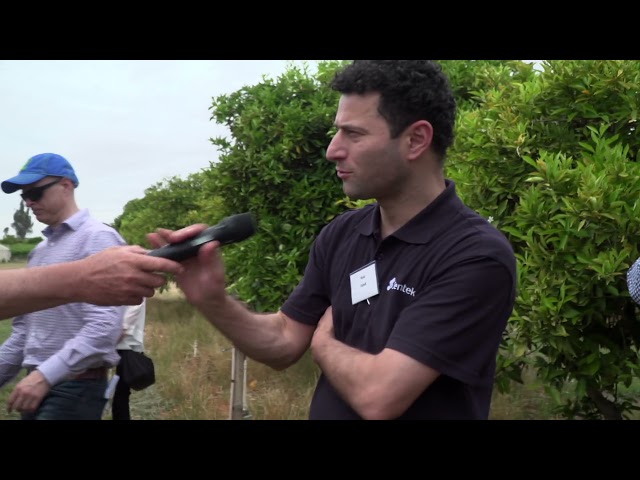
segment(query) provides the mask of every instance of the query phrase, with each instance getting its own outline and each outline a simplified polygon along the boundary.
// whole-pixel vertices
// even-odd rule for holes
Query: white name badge
[[[375,261],[350,274],[351,294],[353,305],[374,296],[379,294],[378,285],[375,263]]]

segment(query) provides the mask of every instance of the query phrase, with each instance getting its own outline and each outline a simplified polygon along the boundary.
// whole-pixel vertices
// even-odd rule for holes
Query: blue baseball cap
[[[30,158],[20,171],[18,175],[2,182],[1,187],[5,193],[12,193],[26,185],[34,183],[48,176],[66,177],[73,181],[74,185],[77,187],[79,182],[72,166],[65,158],[60,155],[52,153],[41,153]]]

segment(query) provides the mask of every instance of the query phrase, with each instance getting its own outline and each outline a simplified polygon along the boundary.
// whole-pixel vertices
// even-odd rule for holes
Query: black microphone
[[[188,258],[195,256],[202,245],[209,242],[217,240],[223,245],[241,241],[253,235],[256,231],[256,223],[253,215],[249,212],[231,216],[225,218],[216,225],[206,229],[199,234],[185,241],[166,245],[157,249],[147,252],[147,255],[165,258],[176,261],[182,261]]]

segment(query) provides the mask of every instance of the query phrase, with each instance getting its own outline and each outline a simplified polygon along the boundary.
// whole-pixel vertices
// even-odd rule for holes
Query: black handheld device
[[[217,224],[206,229],[199,234],[182,242],[169,244],[151,251],[147,252],[147,255],[165,258],[176,261],[182,261],[186,259],[197,255],[199,248],[204,244],[213,241],[218,241],[223,245],[238,242],[250,237],[256,232],[256,225],[254,216],[248,212],[231,216],[225,218]]]

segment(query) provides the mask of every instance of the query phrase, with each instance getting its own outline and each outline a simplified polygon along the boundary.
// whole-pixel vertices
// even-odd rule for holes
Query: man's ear
[[[431,145],[433,137],[433,128],[429,121],[423,120],[418,120],[408,127],[406,131],[408,143],[408,159],[413,160],[420,157]]]

